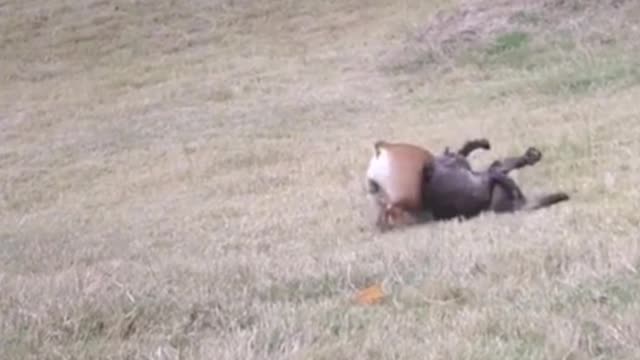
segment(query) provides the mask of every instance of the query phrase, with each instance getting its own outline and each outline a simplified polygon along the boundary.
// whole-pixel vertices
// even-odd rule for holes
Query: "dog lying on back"
[[[531,199],[527,198],[513,179],[508,176],[511,171],[535,164],[541,160],[542,154],[538,149],[531,147],[521,156],[511,157],[495,161],[486,169],[482,171],[474,171],[466,158],[474,151],[481,148],[486,150],[490,149],[490,143],[485,139],[467,141],[458,152],[452,152],[447,148],[442,155],[435,157],[434,161],[426,165],[423,171],[423,207],[430,210],[435,220],[449,219],[458,217],[469,218],[476,216],[484,211],[491,211],[499,213],[526,210],[534,210],[550,206],[569,199],[568,195],[563,192],[558,192]]]
[[[369,163],[367,174],[368,193],[378,206],[377,227],[384,231],[396,226],[415,224],[429,219],[440,220],[455,218],[471,218],[485,211],[493,211],[498,213],[540,209],[569,199],[567,194],[560,192],[533,199],[526,198],[517,184],[508,175],[509,171],[536,164],[542,157],[540,151],[532,147],[522,156],[508,158],[492,163],[487,170],[474,171],[467,160],[468,154],[478,149],[490,149],[490,144],[485,138],[466,142],[457,152],[452,152],[447,148],[442,155],[436,156],[426,150],[414,145],[379,141],[374,144],[374,154]]]

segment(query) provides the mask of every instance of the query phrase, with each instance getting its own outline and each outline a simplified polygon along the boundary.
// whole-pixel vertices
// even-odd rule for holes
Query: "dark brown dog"
[[[430,211],[434,220],[441,220],[455,218],[470,218],[476,216],[482,212],[489,211],[500,213],[544,208],[569,199],[568,195],[563,192],[552,193],[535,199],[528,199],[513,179],[507,175],[511,171],[536,164],[542,157],[541,151],[533,147],[529,148],[522,156],[506,158],[500,161],[496,161],[483,171],[473,171],[466,157],[476,149],[490,149],[490,142],[484,138],[466,142],[455,154],[447,149],[424,167],[423,174],[423,206],[425,211]]]

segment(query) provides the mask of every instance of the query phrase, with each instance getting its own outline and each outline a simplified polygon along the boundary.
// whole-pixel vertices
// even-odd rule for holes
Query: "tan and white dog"
[[[434,160],[433,153],[419,146],[405,143],[394,143],[383,141],[376,141],[374,145],[373,153],[370,159],[366,174],[366,181],[369,198],[377,205],[377,215],[376,224],[380,229],[385,230],[398,225],[408,225],[416,223],[420,218],[423,208],[423,169]]]

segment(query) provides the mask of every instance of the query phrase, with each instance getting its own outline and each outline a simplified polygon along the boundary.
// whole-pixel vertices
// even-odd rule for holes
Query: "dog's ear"
[[[423,195],[426,195],[429,185],[435,169],[435,165],[433,160],[432,160],[425,163],[422,169],[422,179],[421,184]]]
[[[425,163],[422,170],[422,178],[423,182],[430,182],[432,176],[434,172],[434,165],[433,161],[428,161],[430,162]]]
[[[422,207],[428,206],[432,195],[431,191],[431,181],[434,171],[434,166],[433,162],[428,162],[423,166],[422,171],[422,176],[420,184],[420,195]]]
[[[380,148],[386,145],[386,142],[382,140],[376,140],[378,141],[374,142],[374,154],[376,157],[380,155]]]

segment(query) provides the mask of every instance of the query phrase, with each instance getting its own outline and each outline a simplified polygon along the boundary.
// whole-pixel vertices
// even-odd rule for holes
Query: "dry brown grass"
[[[569,33],[543,32],[540,25],[482,33],[460,52],[419,59],[438,47],[423,42],[430,30],[454,35],[461,25],[457,2],[391,1],[130,1],[0,1],[1,60],[0,117],[0,353],[1,359],[292,359],[360,359],[415,358],[538,359],[637,358],[640,348],[640,294],[638,226],[639,77],[633,22],[612,19],[633,19],[639,8],[631,0],[597,6],[536,8],[531,1],[514,1],[511,10],[500,2],[488,18],[472,25],[503,24],[499,17],[526,6],[547,21],[591,18]],[[565,190],[572,194],[572,201],[537,213],[499,216],[485,215],[471,221],[432,224],[381,235],[372,231],[361,180],[373,141],[382,138],[416,142],[437,150],[480,135],[491,138],[493,150],[473,156],[478,165],[535,145],[544,150],[544,161],[518,175],[526,191]],[[377,306],[357,306],[351,300],[357,289],[380,282],[388,296]],[[441,7],[455,12],[444,25],[428,27],[428,20]],[[585,35],[596,23],[607,29],[607,42]]]

